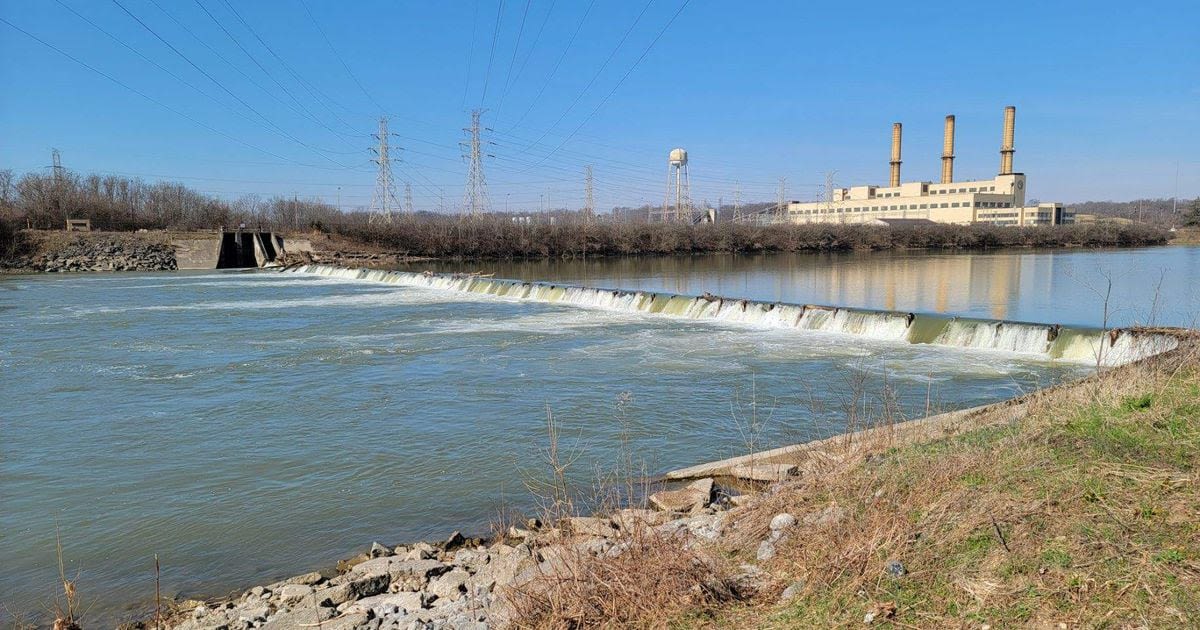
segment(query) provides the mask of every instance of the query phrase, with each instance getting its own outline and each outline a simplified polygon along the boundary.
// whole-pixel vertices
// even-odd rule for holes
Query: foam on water
[[[997,351],[1029,355],[1044,359],[1115,366],[1175,348],[1178,342],[1167,335],[1061,327],[1056,325],[941,317],[906,313],[822,306],[774,303],[701,296],[603,289],[536,282],[527,282],[471,276],[344,268],[325,265],[303,265],[290,271],[344,280],[365,280],[409,287],[458,292],[508,299],[533,301],[618,312],[648,314],[691,320],[710,321],[773,329],[791,329],[852,336],[899,343],[922,343],[976,350]]]

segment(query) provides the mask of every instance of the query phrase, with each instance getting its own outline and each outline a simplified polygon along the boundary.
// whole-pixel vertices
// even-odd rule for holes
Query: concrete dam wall
[[[968,318],[941,315],[869,310],[829,306],[763,302],[706,295],[700,296],[593,288],[538,282],[527,282],[471,276],[344,268],[325,265],[303,265],[292,271],[346,278],[568,305],[589,308],[635,312],[694,320],[710,320],[769,328],[851,335],[894,342],[1013,352],[1082,364],[1116,366],[1174,349],[1179,341],[1171,335],[1133,329],[1101,329],[1050,324]]]
[[[270,232],[233,231],[215,234],[207,238],[176,239],[171,242],[175,248],[178,270],[195,270],[263,267],[281,257],[284,251],[283,238]]]

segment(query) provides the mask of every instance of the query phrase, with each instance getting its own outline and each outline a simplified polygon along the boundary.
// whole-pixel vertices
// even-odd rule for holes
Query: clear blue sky
[[[547,195],[556,207],[582,205],[584,164],[594,164],[597,207],[663,201],[667,150],[678,145],[690,150],[694,199],[730,201],[739,182],[743,200],[774,200],[778,177],[787,177],[789,198],[810,200],[831,170],[837,185],[886,182],[890,123],[904,122],[904,180],[938,177],[943,115],[958,115],[956,177],[990,177],[997,171],[1003,106],[1017,105],[1016,170],[1028,173],[1032,198],[1065,201],[1173,196],[1178,166],[1180,197],[1200,196],[1200,2],[1097,2],[917,3],[650,1],[526,0],[435,2],[284,0],[0,0],[1,17],[149,97],[138,95],[0,22],[0,167],[28,171],[49,165],[51,147],[58,147],[68,168],[175,180],[230,199],[244,193],[318,196],[349,208],[368,203],[376,179],[367,151],[381,110],[388,114],[404,161],[394,170],[399,197],[410,180],[418,208],[459,207],[467,170],[458,148],[472,107],[484,107],[490,158],[484,163],[493,209],[537,207]]]

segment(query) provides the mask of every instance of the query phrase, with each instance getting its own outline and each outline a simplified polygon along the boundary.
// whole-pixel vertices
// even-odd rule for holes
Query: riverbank
[[[1195,624],[1200,602],[1200,538],[1196,533],[1200,455],[1200,365],[1194,333],[1184,333],[1178,350],[972,412],[899,425],[877,417],[873,428],[799,452],[783,466],[754,462],[736,474],[762,478],[757,484],[707,477],[655,495],[643,504],[586,518],[570,517],[568,504],[555,500],[542,520],[506,527],[492,540],[450,540],[393,547],[377,544],[333,569],[254,588],[230,599],[178,603],[171,628],[598,627],[609,625],[740,628],[890,624],[906,627],[958,626],[963,624],[1174,627]]]
[[[598,223],[520,224],[493,218],[427,217],[419,219],[401,219],[391,225],[343,225],[284,236],[285,250],[281,264],[304,262],[356,266],[387,267],[429,260],[495,260],[682,255],[725,253],[829,252],[929,250],[950,252],[1004,248],[1057,248],[1139,247],[1168,244],[1171,234],[1163,229],[1142,225],[1095,224],[1022,228],[981,225],[965,226],[935,224],[895,227],[855,225],[783,225],[757,226],[737,224],[699,225]],[[213,232],[69,232],[38,230],[12,230],[10,225],[0,236],[0,272],[128,271],[171,270],[178,268],[173,241],[216,238]]]

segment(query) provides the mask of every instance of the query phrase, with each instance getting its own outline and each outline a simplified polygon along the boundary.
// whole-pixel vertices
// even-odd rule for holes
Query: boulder
[[[730,476],[746,481],[773,482],[782,481],[798,473],[798,467],[793,464],[754,463],[735,466],[730,469]]]
[[[311,596],[314,590],[311,586],[303,584],[285,584],[276,591],[276,595],[283,604],[293,604],[302,601]]]
[[[431,581],[428,588],[428,592],[436,596],[438,600],[453,601],[459,599],[463,594],[466,589],[466,583],[471,576],[465,569],[454,569]]]
[[[691,483],[681,489],[673,490],[665,490],[652,494],[649,498],[650,503],[660,510],[666,512],[687,512],[704,508],[710,503],[714,481],[710,478],[705,478]]]
[[[640,528],[651,527],[662,524],[669,518],[665,513],[653,510],[634,508],[628,508],[616,511],[610,519],[622,532],[630,532]]]
[[[781,513],[773,517],[769,525],[770,530],[775,531],[780,531],[792,527],[796,522],[795,517],[787,513]]]
[[[610,537],[615,537],[618,533],[615,525],[608,518],[590,517],[570,517],[565,520],[565,526],[573,533],[577,535],[589,536],[605,538]]]

